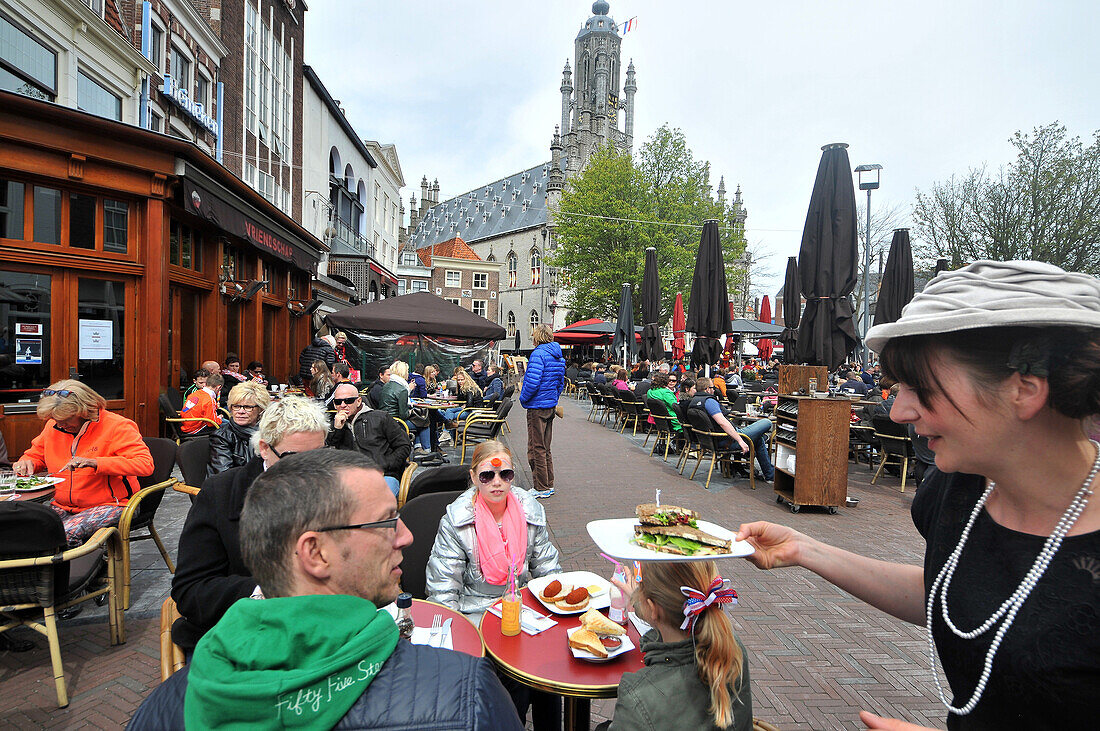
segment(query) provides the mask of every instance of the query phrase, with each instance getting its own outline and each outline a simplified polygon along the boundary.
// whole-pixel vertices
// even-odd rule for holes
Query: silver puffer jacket
[[[503,587],[487,582],[481,572],[478,559],[473,501],[476,494],[476,488],[471,487],[450,505],[440,522],[435,542],[426,569],[427,598],[466,614],[480,614],[503,595]],[[561,571],[558,551],[551,541],[543,508],[530,492],[512,486],[512,495],[517,498],[525,514],[528,526],[527,553],[518,582],[522,587],[531,579]]]

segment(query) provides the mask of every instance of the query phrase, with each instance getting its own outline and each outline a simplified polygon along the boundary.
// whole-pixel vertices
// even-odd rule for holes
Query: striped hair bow
[[[685,618],[680,627],[681,630],[693,631],[695,622],[700,614],[712,605],[731,604],[737,604],[737,595],[736,590],[723,588],[729,581],[718,576],[711,583],[706,594],[696,589],[685,586],[680,587],[682,593],[686,598],[683,609]]]

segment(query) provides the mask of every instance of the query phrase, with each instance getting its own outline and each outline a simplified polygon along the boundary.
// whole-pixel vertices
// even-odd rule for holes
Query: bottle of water
[[[610,593],[611,604],[608,615],[611,620],[625,626],[627,620],[626,606],[629,598],[619,588],[613,581],[611,586]],[[618,563],[613,578],[615,580],[625,584],[626,578],[624,567]]]

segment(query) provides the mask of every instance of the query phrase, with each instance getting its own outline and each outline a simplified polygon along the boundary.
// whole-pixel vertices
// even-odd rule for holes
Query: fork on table
[[[435,614],[427,643],[430,648],[436,646],[434,643],[441,632],[442,620],[442,614]]]

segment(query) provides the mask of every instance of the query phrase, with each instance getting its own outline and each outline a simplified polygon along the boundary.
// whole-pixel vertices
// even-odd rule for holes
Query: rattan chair
[[[672,416],[669,412],[667,405],[662,401],[652,398],[646,398],[646,406],[655,425],[656,438],[649,454],[652,456],[663,440],[664,448],[663,460],[667,461],[668,453],[671,447],[675,432],[672,425]]]
[[[456,447],[460,445],[461,452],[460,464],[465,462],[467,448],[481,442],[498,439],[513,403],[511,399],[505,398],[496,413],[474,413],[467,417],[462,425],[460,439],[455,440]]]
[[[633,424],[632,436],[637,434],[639,416],[643,415],[643,405],[634,394],[629,391],[620,391],[620,433],[623,433],[628,424]]]
[[[179,445],[176,451],[176,461],[180,469],[185,485],[193,489],[196,495],[206,479],[210,453],[209,436],[196,439],[187,441]],[[191,489],[185,491],[190,493]]]
[[[604,394],[600,391],[598,385],[589,392],[591,405],[587,421],[594,421],[596,416],[600,416],[606,408],[604,398]]]
[[[174,574],[175,567],[154,525],[155,514],[163,498],[165,490],[178,482],[171,475],[174,467],[177,446],[171,439],[157,438],[144,438],[144,442],[152,454],[155,469],[151,475],[137,478],[141,489],[130,498],[120,518],[118,527],[123,547],[122,577],[123,581],[123,609],[129,609],[131,584],[130,565],[130,542],[150,539],[154,541],[169,571]],[[148,532],[134,534],[143,529]]]
[[[68,549],[62,520],[48,507],[37,503],[0,501],[0,633],[23,625],[47,637],[59,707],[69,704],[56,616],[58,612],[85,601],[106,596],[110,645],[125,643],[124,616],[122,606],[122,543],[118,528],[102,527],[81,546]]]
[[[723,473],[733,465],[743,465],[747,470],[751,488],[755,490],[755,479],[754,466],[755,450],[753,442],[742,434],[743,440],[749,445],[746,452],[721,445],[725,440],[731,438],[725,432],[717,428],[711,418],[706,412],[696,408],[687,409],[686,417],[691,427],[693,436],[697,440],[699,451],[699,459],[689,479],[693,480],[703,460],[709,453],[711,461],[704,489],[708,489],[715,464],[721,461]]]
[[[173,599],[169,597],[163,602],[160,617],[160,656],[161,682],[165,681],[186,664],[185,654],[180,646],[174,643],[171,632],[173,623],[181,616]]]
[[[201,422],[216,429],[220,426],[211,419],[196,417],[183,418],[174,407],[166,394],[160,394],[158,402],[165,426],[172,439],[178,444],[188,440],[199,438],[207,435],[200,435],[188,434],[182,430],[182,424],[189,422]]]
[[[876,415],[873,420],[875,438],[879,441],[881,456],[881,461],[871,482],[875,484],[887,463],[901,467],[901,486],[900,491],[904,494],[910,461],[914,456],[912,443],[906,425],[893,422],[887,415]]]

